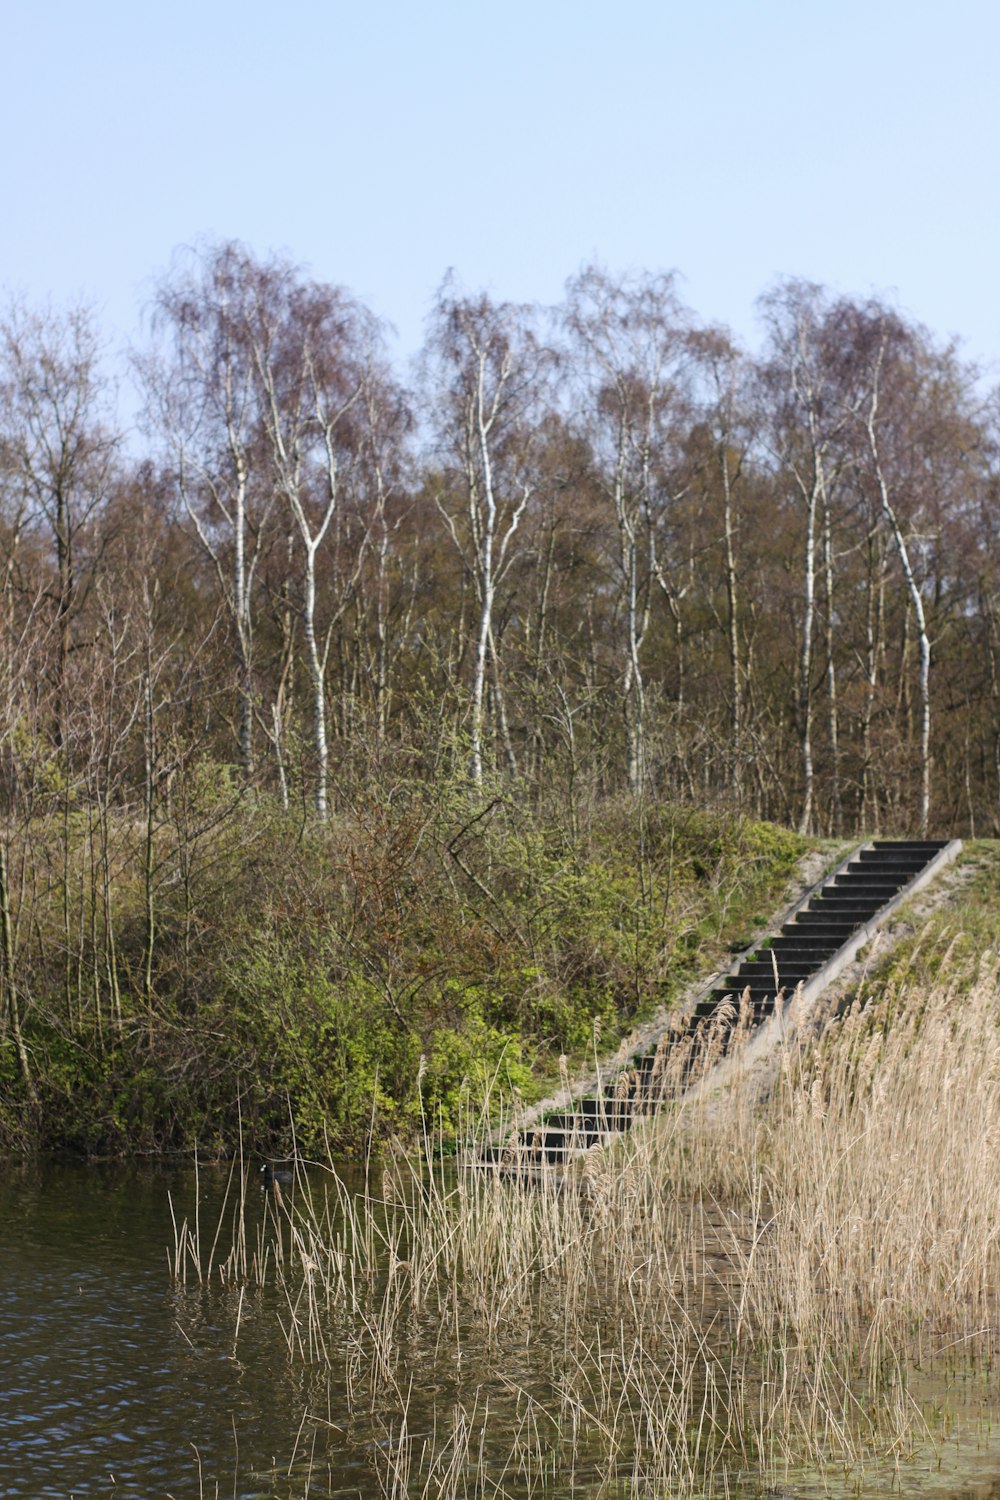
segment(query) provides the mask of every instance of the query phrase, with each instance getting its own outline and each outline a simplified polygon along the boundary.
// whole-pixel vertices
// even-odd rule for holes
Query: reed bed
[[[981,1402],[991,1401],[1000,1276],[1000,983],[991,957],[973,975],[956,962],[933,987],[918,993],[904,982],[863,996],[811,1046],[792,1009],[783,1043],[769,1059],[755,1059],[745,1013],[723,1055],[723,1028],[663,1051],[656,1074],[663,1105],[626,1134],[558,1169],[510,1159],[483,1166],[492,1100],[469,1128],[469,1147],[458,1161],[441,1158],[429,1131],[422,1160],[398,1158],[349,1186],[332,1161],[311,1164],[248,1234],[242,1187],[206,1255],[200,1230],[178,1225],[172,1265],[178,1277],[277,1284],[289,1357],[327,1368],[346,1388],[354,1442],[364,1448],[378,1492],[386,1497],[722,1494],[743,1483],[775,1484],[806,1467],[863,1488],[870,1475],[898,1477],[918,1453],[932,1463],[939,1434],[914,1392],[913,1371],[936,1369],[938,1401],[950,1374],[973,1369]]]
[[[924,994],[903,986],[852,1008],[817,1048],[800,1058],[789,1054],[779,1086],[759,1127],[762,1178],[774,1221],[755,1276],[747,1280],[755,1318],[767,1327],[778,1319],[806,1339],[825,1329],[839,1342],[855,1340],[861,1331],[874,1349],[882,1341],[898,1346],[915,1339],[919,1354],[937,1355],[946,1347],[988,1353],[996,1331],[1000,1262],[1000,1007],[995,957],[984,958],[974,978],[954,971]]]

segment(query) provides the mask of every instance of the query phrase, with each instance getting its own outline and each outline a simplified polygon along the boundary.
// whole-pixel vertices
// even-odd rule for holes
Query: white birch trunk
[[[893,505],[881,462],[877,438],[876,426],[879,398],[878,374],[877,370],[866,422],[866,430],[883,514],[889,525],[900,562],[917,626],[919,657],[919,698],[920,712],[919,745],[920,771],[919,828],[922,837],[926,837],[930,820],[930,774],[931,768],[930,745],[931,723],[930,687],[931,650],[922,595],[912,567],[906,540]]]

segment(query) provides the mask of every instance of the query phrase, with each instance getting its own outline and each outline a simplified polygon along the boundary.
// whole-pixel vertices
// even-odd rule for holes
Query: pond
[[[316,1370],[289,1360],[274,1288],[244,1293],[236,1351],[232,1334],[242,1288],[175,1284],[168,1272],[167,1250],[173,1243],[171,1208],[194,1221],[195,1177],[192,1169],[46,1163],[0,1172],[0,1493],[7,1497],[142,1497],[199,1494],[199,1470],[204,1491],[248,1498],[300,1492],[283,1477],[298,1447],[313,1434],[300,1432],[303,1415],[317,1397]],[[208,1221],[220,1204],[228,1172],[200,1171],[201,1211]],[[264,1196],[256,1182],[248,1199],[248,1220],[264,1213]],[[346,1455],[340,1480],[350,1488],[350,1462]],[[328,1381],[324,1370],[322,1398],[326,1410]]]
[[[190,1254],[184,1282],[174,1274],[178,1228],[196,1224],[204,1266],[222,1214],[214,1265],[230,1250],[235,1190],[229,1169],[46,1162],[0,1168],[0,1494],[12,1500],[226,1496],[241,1500],[320,1496],[402,1497],[447,1494],[624,1496],[698,1491],[693,1472],[676,1471],[677,1489],[652,1488],[634,1454],[642,1428],[620,1420],[632,1375],[611,1333],[619,1313],[581,1342],[551,1288],[538,1292],[530,1317],[513,1306],[504,1314],[502,1283],[481,1282],[494,1306],[435,1302],[407,1245],[377,1224],[375,1241],[397,1266],[405,1294],[395,1299],[393,1276],[380,1273],[347,1319],[338,1307],[353,1273],[340,1251],[331,1261],[345,1278],[331,1301],[329,1281],[309,1283],[315,1249],[298,1247],[306,1281],[293,1277],[289,1244],[285,1278],[269,1274],[199,1284]],[[1000,1499],[1000,1457],[978,1387],[956,1401],[954,1371],[946,1392],[935,1376],[918,1395],[928,1411],[948,1401],[950,1440],[937,1443],[894,1478],[898,1493]],[[274,1206],[248,1164],[244,1221],[247,1246],[275,1255]],[[671,1357],[670,1404],[681,1426],[717,1399],[702,1378],[684,1387],[676,1342]],[[767,1494],[764,1479],[736,1462],[715,1473],[712,1493]],[[789,1472],[779,1492],[788,1497],[831,1493],[830,1477]],[[603,1404],[594,1370],[615,1368],[613,1396]],[[843,1475],[843,1493],[868,1493],[873,1476]],[[601,1453],[617,1409],[617,1468]],[[634,1383],[636,1412],[653,1422],[647,1388]],[[891,1486],[884,1466],[872,1493]],[[513,1285],[520,1273],[513,1260],[503,1273]]]

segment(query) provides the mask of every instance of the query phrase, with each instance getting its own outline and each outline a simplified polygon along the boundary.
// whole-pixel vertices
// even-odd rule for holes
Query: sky
[[[506,0],[499,6],[472,0],[266,0],[3,0],[0,4],[0,289],[34,303],[92,303],[114,353],[144,340],[144,310],[179,245],[235,237],[261,256],[282,252],[318,279],[346,285],[397,330],[393,346],[401,365],[418,350],[434,293],[451,267],[467,289],[518,302],[557,302],[568,277],[595,259],[612,271],[676,269],[684,297],[704,320],[728,324],[751,347],[760,338],[754,300],[779,276],[799,275],[852,295],[881,294],[1000,375],[1000,88],[1000,6],[981,0],[606,0]]]

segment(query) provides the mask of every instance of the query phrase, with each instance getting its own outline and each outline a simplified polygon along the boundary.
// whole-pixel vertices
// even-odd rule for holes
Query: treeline
[[[2,1035],[30,1094],[32,1029],[44,1014],[86,1035],[121,1034],[184,993],[207,924],[199,893],[215,861],[240,859],[266,825],[289,859],[321,830],[358,825],[358,808],[412,806],[416,788],[452,818],[439,844],[451,889],[490,908],[498,872],[462,858],[499,807],[563,830],[578,873],[590,857],[599,809],[632,805],[637,889],[649,898],[643,808],[704,806],[825,835],[877,831],[997,833],[1000,796],[999,545],[1000,406],[957,351],[880,301],[840,298],[813,284],[788,280],[762,298],[763,346],[755,356],[685,307],[671,276],[583,270],[554,310],[503,304],[445,280],[429,318],[425,348],[408,385],[392,370],[380,322],[349,293],[227,242],[181,257],[156,292],[149,344],[132,362],[143,410],[141,439],[121,433],[94,316],[9,305],[0,320],[0,957],[4,978]],[[273,866],[260,888],[270,905],[282,879]],[[354,878],[347,855],[336,868],[343,895]]]
[[[347,293],[226,243],[183,260],[156,294],[153,347],[134,361],[145,402],[144,457],[115,430],[93,319],[9,309],[0,333],[0,550],[6,699],[4,796],[15,796],[44,761],[77,782],[97,759],[114,798],[150,783],[159,797],[182,758],[236,765],[242,780],[324,819],[342,788],[391,745],[428,762],[462,742],[473,785],[498,770],[527,796],[557,778],[575,800],[619,791],[714,801],[810,830],[996,828],[1000,777],[1000,703],[996,670],[998,407],[956,352],[882,303],[836,298],[811,283],[785,282],[763,298],[764,348],[755,358],[685,308],[669,275],[620,278],[589,268],[569,284],[564,305],[546,312],[466,295],[446,280],[430,317],[426,346],[410,388],[394,377],[377,320]]]

